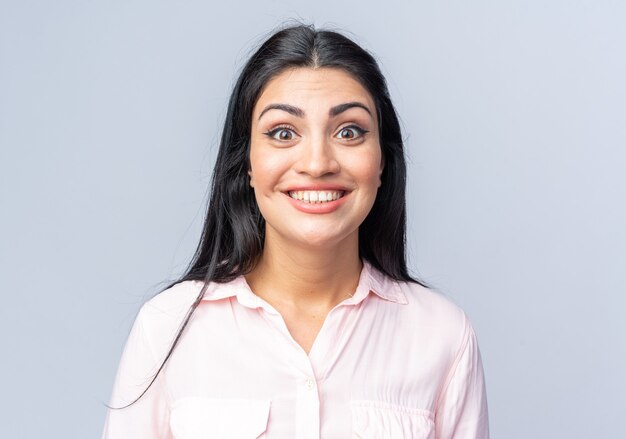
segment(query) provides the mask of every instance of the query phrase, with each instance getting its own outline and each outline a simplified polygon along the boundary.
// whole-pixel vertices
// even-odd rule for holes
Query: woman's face
[[[277,239],[304,246],[327,247],[339,244],[348,238],[358,240],[358,228],[369,212],[375,199],[383,166],[375,104],[371,96],[361,84],[343,70],[332,68],[295,68],[283,72],[269,81],[255,105],[252,116],[249,178],[260,210],[266,221],[266,239]]]

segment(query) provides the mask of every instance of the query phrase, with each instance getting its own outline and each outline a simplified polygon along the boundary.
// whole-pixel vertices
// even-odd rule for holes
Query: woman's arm
[[[481,358],[474,330],[466,317],[464,341],[449,374],[439,399],[435,415],[436,431],[436,439],[489,439],[489,431],[486,392]]]
[[[150,311],[148,304],[143,306],[135,321],[124,350],[118,369],[110,404],[114,408],[108,410],[102,439],[172,439],[169,426],[169,410],[167,402],[167,396],[163,374],[161,372],[149,389],[138,401],[126,408],[116,408],[126,406],[135,400],[148,386],[161,363],[162,359],[155,356],[147,328],[147,315]]]

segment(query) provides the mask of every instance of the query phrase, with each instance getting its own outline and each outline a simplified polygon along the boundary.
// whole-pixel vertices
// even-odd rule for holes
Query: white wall
[[[140,304],[183,269],[198,240],[205,197],[220,127],[233,78],[255,43],[285,18],[298,17],[321,26],[329,24],[348,31],[380,59],[406,132],[409,157],[409,242],[413,270],[465,308],[478,333],[487,379],[493,438],[623,438],[626,401],[626,321],[623,317],[626,276],[626,8],[623,2],[603,0],[586,1],[360,2],[229,2],[221,7],[210,1],[0,1],[0,259],[1,409],[0,438],[98,437],[118,361],[129,327]]]

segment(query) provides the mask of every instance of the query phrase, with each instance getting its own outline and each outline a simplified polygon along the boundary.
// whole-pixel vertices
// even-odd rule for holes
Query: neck
[[[314,308],[331,308],[354,293],[357,286],[362,266],[358,253],[358,231],[336,245],[322,248],[301,247],[274,239],[266,240],[262,256],[253,271],[245,277],[253,292],[273,305],[287,306],[303,310]]]

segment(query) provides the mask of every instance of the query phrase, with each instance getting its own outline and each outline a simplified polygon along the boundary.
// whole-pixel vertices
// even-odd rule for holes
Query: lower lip
[[[307,203],[303,201],[296,199],[292,198],[288,193],[284,195],[286,195],[293,206],[298,210],[302,212],[313,214],[323,214],[330,213],[338,209],[343,203],[348,193],[346,192],[342,197],[336,200],[319,203]]]

